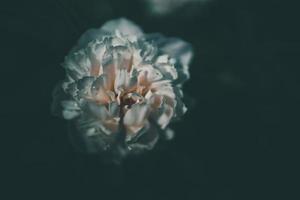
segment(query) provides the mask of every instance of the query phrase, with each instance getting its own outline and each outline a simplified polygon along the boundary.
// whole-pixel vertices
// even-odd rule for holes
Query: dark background
[[[267,1],[217,0],[196,6],[187,6],[171,14],[161,17],[155,17],[147,14],[142,3],[135,0],[84,0],[59,0],[47,1],[29,0],[27,1],[1,1],[0,11],[1,55],[1,105],[2,146],[5,154],[1,163],[5,187],[1,189],[17,199],[38,197],[40,199],[131,199],[154,200],[181,199],[192,200],[203,199],[207,200],[240,199],[299,199],[295,196],[299,190],[299,180],[297,174],[299,155],[297,149],[299,141],[295,136],[298,132],[299,114],[297,108],[299,101],[299,76],[297,72],[299,55],[299,6],[286,1]],[[191,43],[194,47],[195,55],[190,70],[192,79],[184,86],[184,91],[195,100],[195,105],[188,112],[181,122],[172,125],[177,134],[174,140],[160,143],[156,149],[142,156],[125,160],[122,166],[105,164],[96,156],[87,156],[74,151],[68,140],[66,122],[50,115],[51,93],[54,85],[65,76],[60,64],[72,46],[84,31],[93,27],[99,27],[108,20],[124,16],[140,25],[145,32],[161,32],[168,36],[178,36]]]

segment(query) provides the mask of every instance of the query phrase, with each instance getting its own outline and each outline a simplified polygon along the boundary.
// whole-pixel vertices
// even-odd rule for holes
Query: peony
[[[119,155],[126,155],[131,152],[140,152],[145,149],[152,149],[160,136],[170,136],[171,131],[168,127],[169,123],[179,118],[188,110],[182,101],[183,94],[181,89],[183,82],[189,78],[188,66],[192,56],[191,46],[182,40],[174,38],[166,38],[159,34],[145,34],[138,26],[126,19],[118,19],[107,22],[99,29],[92,29],[83,34],[76,45],[66,57],[63,64],[66,74],[65,80],[58,84],[53,93],[53,103],[52,108],[54,113],[71,122],[71,135],[81,150],[92,153],[115,151]]]

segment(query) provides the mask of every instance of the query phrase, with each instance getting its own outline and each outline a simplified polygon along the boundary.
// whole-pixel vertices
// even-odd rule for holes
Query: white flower
[[[181,87],[183,82],[189,78],[188,66],[192,55],[190,44],[175,38],[166,38],[159,34],[145,35],[139,27],[125,19],[118,19],[107,22],[99,29],[92,29],[83,34],[76,45],[65,59],[63,66],[66,71],[66,79],[55,88],[53,95],[54,100],[52,108],[55,113],[72,122],[72,136],[78,139],[77,143],[87,152],[94,152],[109,151],[118,148],[118,154],[125,154],[129,152],[138,152],[143,149],[151,149],[161,134],[170,132],[167,127],[170,122],[185,113],[186,108],[181,99],[182,95]]]

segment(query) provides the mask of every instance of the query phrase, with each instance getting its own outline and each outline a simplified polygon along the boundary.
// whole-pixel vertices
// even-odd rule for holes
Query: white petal
[[[175,58],[179,57],[180,58],[180,62],[184,65],[188,65],[189,64],[193,54],[192,51],[191,45],[188,43],[180,39],[174,38],[169,38],[162,48],[163,50],[164,51],[168,53],[171,57],[175,57]]]
[[[79,39],[76,46],[72,49],[72,53],[73,52],[86,47],[88,43],[89,43],[94,40],[98,40],[102,41],[100,40],[104,39],[102,38],[108,34],[104,32],[104,31],[99,28],[100,29],[90,29],[88,30],[84,33],[82,35]]]
[[[163,45],[162,50],[172,57],[179,60],[179,61],[182,66],[178,70],[182,73],[188,78],[189,78],[189,74],[188,67],[193,56],[193,53],[192,48],[190,44],[180,39],[174,38],[170,38],[172,39],[168,39],[166,43]]]
[[[117,102],[116,101],[109,103],[109,104],[108,108],[110,116],[115,117],[119,117],[120,108]]]
[[[146,117],[148,109],[148,106],[145,104],[134,104],[126,113],[124,117],[124,124],[127,126],[135,125],[139,125],[142,124]]]
[[[146,122],[144,127],[142,131],[137,135],[138,136],[133,138],[137,140],[129,146],[132,150],[137,149],[148,149],[148,150],[152,149],[158,140],[159,139],[159,135],[157,129],[148,122]]]
[[[71,110],[78,110],[80,109],[75,101],[67,100],[65,100],[61,102],[61,104],[64,109]]]
[[[159,68],[159,70],[164,76],[164,78],[174,80],[178,78],[178,74],[175,67],[172,65],[168,63],[160,63],[155,65],[158,70]]]
[[[74,101],[69,100],[65,100],[61,102],[61,106],[63,107],[62,115],[65,119],[70,120],[78,116],[79,116],[80,112],[80,108],[79,108],[77,103]]]
[[[124,18],[119,18],[121,19],[117,19],[106,22],[100,29],[104,31],[113,34],[117,31],[119,31],[121,34],[129,36],[135,36],[139,37],[143,35],[143,32],[137,25],[130,21]]]
[[[78,111],[74,110],[63,110],[62,116],[63,114],[64,119],[69,120],[70,120],[78,116],[79,116],[80,113]]]
[[[63,64],[62,65],[65,69],[70,77],[74,80],[77,80],[83,77],[88,74],[90,70],[91,62],[85,51],[77,51],[79,52],[71,53],[65,57],[65,60]]]
[[[165,54],[165,55],[158,56],[156,62],[159,63],[168,63],[169,57],[169,56]]]
[[[167,96],[173,99],[176,97],[173,89],[170,83],[168,82],[170,81],[166,82],[167,80],[165,81],[159,81],[154,83],[153,82],[151,87],[155,89],[156,91],[157,89],[156,94],[158,95],[162,95]]]
[[[93,104],[92,102],[88,104],[89,109],[92,114],[99,119],[103,121],[107,119],[109,116],[109,114],[107,108],[103,105],[98,105],[94,103]]]
[[[169,123],[171,119],[173,116],[173,114],[174,112],[172,107],[165,105],[165,106],[164,110],[162,114],[158,119],[157,121],[159,125],[160,125],[162,129],[166,128],[166,127]]]
[[[129,76],[129,72],[128,74],[126,69],[120,69],[122,70],[117,70],[116,72],[116,76],[114,84],[114,88],[116,93],[118,93],[125,89],[127,86],[129,82],[130,77]]]
[[[180,39],[176,38],[165,38],[163,35],[159,34],[150,34],[146,36],[148,41],[152,42],[158,45],[158,46],[164,53],[169,55],[172,58],[176,59],[179,63],[175,66],[179,74],[179,79],[183,79],[178,81],[182,82],[186,80],[190,77],[188,69],[188,67],[190,63],[193,56],[193,53],[192,46],[188,43]]]
[[[167,130],[166,128],[165,135],[166,139],[169,140],[173,139],[174,137],[174,131],[172,129],[168,128]]]

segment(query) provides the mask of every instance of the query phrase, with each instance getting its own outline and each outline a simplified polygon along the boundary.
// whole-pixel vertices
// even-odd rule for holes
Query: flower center
[[[125,95],[121,97],[121,104],[126,108],[131,108],[131,106],[137,103],[142,103],[144,101],[144,97],[137,93],[129,93],[125,94]]]

